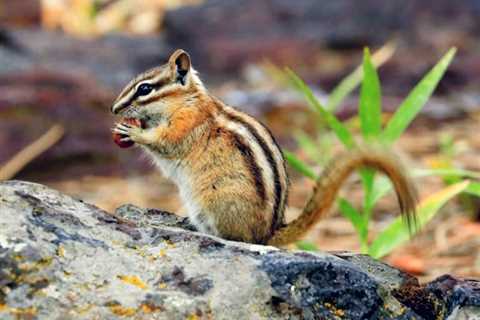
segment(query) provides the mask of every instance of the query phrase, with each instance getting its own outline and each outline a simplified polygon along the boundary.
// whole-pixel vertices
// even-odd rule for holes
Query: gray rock
[[[430,319],[432,314],[437,318],[467,317],[478,312],[480,305],[479,283],[475,281],[459,280],[452,277],[443,277],[425,286],[420,286],[416,279],[386,265],[361,255],[294,252],[263,246],[227,241],[196,232],[186,218],[179,218],[166,212],[127,205],[120,207],[114,215],[38,184],[16,181],[0,182],[0,319],[112,319],[121,318],[144,319]]]
[[[58,32],[54,32],[37,29],[5,29],[1,31],[9,41],[3,41],[0,33],[0,74],[4,75],[10,72],[17,72],[43,70],[71,75],[85,75],[98,85],[111,89],[115,92],[119,90],[135,76],[147,69],[164,63],[173,49],[159,36],[149,36],[135,37],[117,34],[96,39],[80,39]]]

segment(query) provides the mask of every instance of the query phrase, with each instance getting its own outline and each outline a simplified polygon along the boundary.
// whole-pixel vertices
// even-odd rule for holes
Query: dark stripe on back
[[[247,122],[241,118],[222,109],[222,113],[230,120],[238,123],[242,125],[252,134],[256,141],[260,146],[266,158],[272,169],[274,177],[274,204],[273,209],[271,230],[272,234],[275,230],[279,222],[278,219],[281,214],[280,209],[280,205],[282,194],[282,186],[280,180],[279,171],[276,163],[273,157],[272,151],[270,150],[268,145],[255,128]],[[271,137],[273,141],[275,141],[272,135]],[[267,129],[266,132],[271,135]]]
[[[263,204],[266,200],[266,192],[262,173],[262,169],[258,165],[254,153],[241,136],[230,130],[229,132],[232,138],[233,142],[242,155],[246,165],[250,171],[255,183],[256,192],[260,199]]]
[[[283,204],[281,210],[282,215],[281,219],[283,219],[283,214],[285,209],[286,203],[288,200],[289,183],[286,166],[286,162],[282,151],[280,147],[272,133],[269,128],[265,126],[262,123],[262,125],[269,135],[277,149],[279,150],[280,156],[282,160],[282,167],[285,174],[285,180],[286,178],[285,184],[286,186],[284,192],[284,199]],[[277,220],[278,224],[282,224],[282,221]]]

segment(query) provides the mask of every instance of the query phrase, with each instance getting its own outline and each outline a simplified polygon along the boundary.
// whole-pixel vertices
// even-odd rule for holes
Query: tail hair
[[[356,170],[362,168],[370,168],[378,170],[387,176],[392,183],[395,190],[401,213],[411,231],[416,227],[416,213],[415,209],[418,201],[418,194],[414,184],[395,155],[389,151],[371,148],[360,148],[345,153],[330,161],[317,180],[312,195],[300,216],[286,226],[279,228],[268,242],[269,245],[280,246],[299,240],[303,236],[319,221],[327,216],[336,199],[338,193],[347,178]]]

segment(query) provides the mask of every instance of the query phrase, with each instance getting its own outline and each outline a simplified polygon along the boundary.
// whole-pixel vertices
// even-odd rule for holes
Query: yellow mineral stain
[[[13,256],[13,260],[14,259],[18,262],[24,259],[24,258],[21,254],[17,254]]]
[[[165,283],[161,283],[157,286],[161,289],[165,289],[167,286],[167,284]]]
[[[143,257],[145,257],[149,255],[147,251],[143,248],[141,248],[137,247],[138,254]]]
[[[160,308],[156,306],[148,304],[142,303],[140,306],[140,310],[144,313],[148,314],[153,313],[157,311],[160,311]]]
[[[138,276],[132,275],[119,275],[118,278],[124,282],[138,287],[145,290],[147,287],[147,286]]]
[[[334,316],[336,316],[338,318],[344,316],[345,313],[344,310],[340,309],[338,309],[333,305],[330,303],[326,302],[325,304],[324,302],[324,306],[332,312]]]
[[[11,314],[14,314],[18,316],[35,316],[37,312],[37,311],[36,307],[28,307],[26,308],[8,308],[8,312],[9,310]]]
[[[59,247],[57,249],[57,255],[60,257],[64,257],[65,255],[65,250],[63,246],[64,245],[59,245]]]
[[[158,253],[159,254],[153,254],[149,257],[149,261],[156,261],[158,258],[162,258],[166,256],[166,250],[164,249],[160,249]]]
[[[188,315],[187,320],[199,320],[199,317],[195,314],[193,314],[189,316]]]
[[[75,310],[78,314],[82,314],[87,313],[91,308],[92,310],[93,305],[91,304],[87,304],[80,306],[76,308],[75,309]]]
[[[165,240],[164,242],[169,250],[170,249],[171,249],[176,247],[175,243],[174,243],[170,240]]]
[[[113,305],[109,306],[110,309],[113,314],[120,316],[124,316],[129,317],[135,315],[137,309],[129,307],[124,307],[120,305],[116,304],[118,305]]]

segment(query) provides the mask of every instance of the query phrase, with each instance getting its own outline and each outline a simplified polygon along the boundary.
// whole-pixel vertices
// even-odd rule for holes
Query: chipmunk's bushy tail
[[[415,209],[417,201],[417,191],[412,182],[406,174],[396,157],[390,153],[374,149],[358,149],[346,153],[332,160],[326,167],[317,181],[312,195],[301,215],[296,219],[287,225],[277,230],[268,242],[269,245],[280,246],[299,240],[313,225],[327,215],[336,199],[339,190],[349,176],[356,170],[363,167],[376,169],[385,174],[391,181],[395,190],[402,215],[404,216],[410,228],[415,225],[416,217]]]

